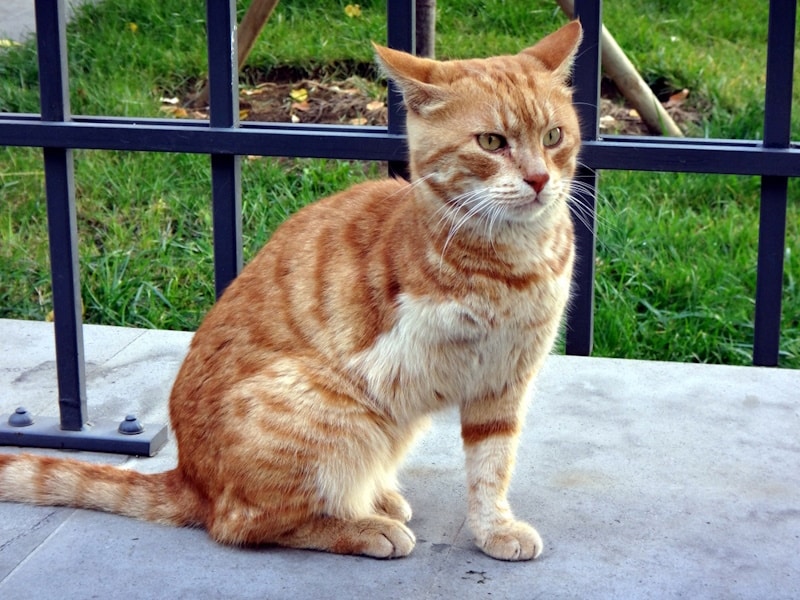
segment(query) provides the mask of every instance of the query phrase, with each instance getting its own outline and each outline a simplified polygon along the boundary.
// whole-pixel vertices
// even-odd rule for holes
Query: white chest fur
[[[491,391],[499,391],[510,380],[518,376],[519,365],[532,363],[531,353],[547,354],[557,328],[561,307],[552,307],[543,314],[536,314],[536,307],[529,304],[533,298],[521,295],[501,310],[475,299],[437,301],[433,299],[400,295],[395,325],[390,331],[381,335],[373,346],[355,356],[349,366],[366,380],[370,394],[379,405],[383,404],[397,417],[413,420],[424,414],[452,404],[459,404]],[[532,322],[540,322],[544,328],[531,327]]]

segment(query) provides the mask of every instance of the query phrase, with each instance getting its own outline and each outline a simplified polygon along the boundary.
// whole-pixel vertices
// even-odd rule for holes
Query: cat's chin
[[[542,198],[540,194],[531,198],[522,199],[508,206],[505,211],[505,215],[507,220],[515,222],[529,222],[537,220],[542,214],[548,211],[555,203],[552,199]]]

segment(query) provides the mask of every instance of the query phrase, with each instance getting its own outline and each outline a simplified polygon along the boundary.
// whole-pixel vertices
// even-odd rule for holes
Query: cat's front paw
[[[359,541],[361,547],[358,551],[352,552],[378,558],[397,558],[409,555],[415,546],[416,539],[412,531],[398,521],[388,518],[375,516],[357,522]]]
[[[530,560],[538,557],[541,553],[543,546],[542,539],[536,530],[525,522],[519,521],[507,521],[488,528],[484,534],[475,541],[479,548],[488,555],[499,560],[515,561]]]
[[[389,517],[400,521],[404,523],[408,523],[412,516],[412,510],[409,504],[399,492],[389,489],[385,489],[379,496],[377,501],[376,510],[381,513]]]

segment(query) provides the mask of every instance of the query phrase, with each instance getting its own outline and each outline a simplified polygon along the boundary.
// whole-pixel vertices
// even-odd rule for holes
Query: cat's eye
[[[484,133],[477,136],[478,143],[482,149],[492,152],[503,148],[507,146],[507,141],[502,135],[491,133]]]
[[[562,133],[561,128],[557,127],[550,130],[544,135],[543,140],[543,145],[546,147],[554,147],[560,142],[562,137]]]

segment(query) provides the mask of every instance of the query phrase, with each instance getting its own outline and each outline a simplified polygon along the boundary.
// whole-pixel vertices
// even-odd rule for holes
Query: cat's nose
[[[549,174],[545,172],[539,173],[530,173],[524,177],[524,181],[530,185],[534,190],[537,194],[541,192],[544,187],[549,180]]]

